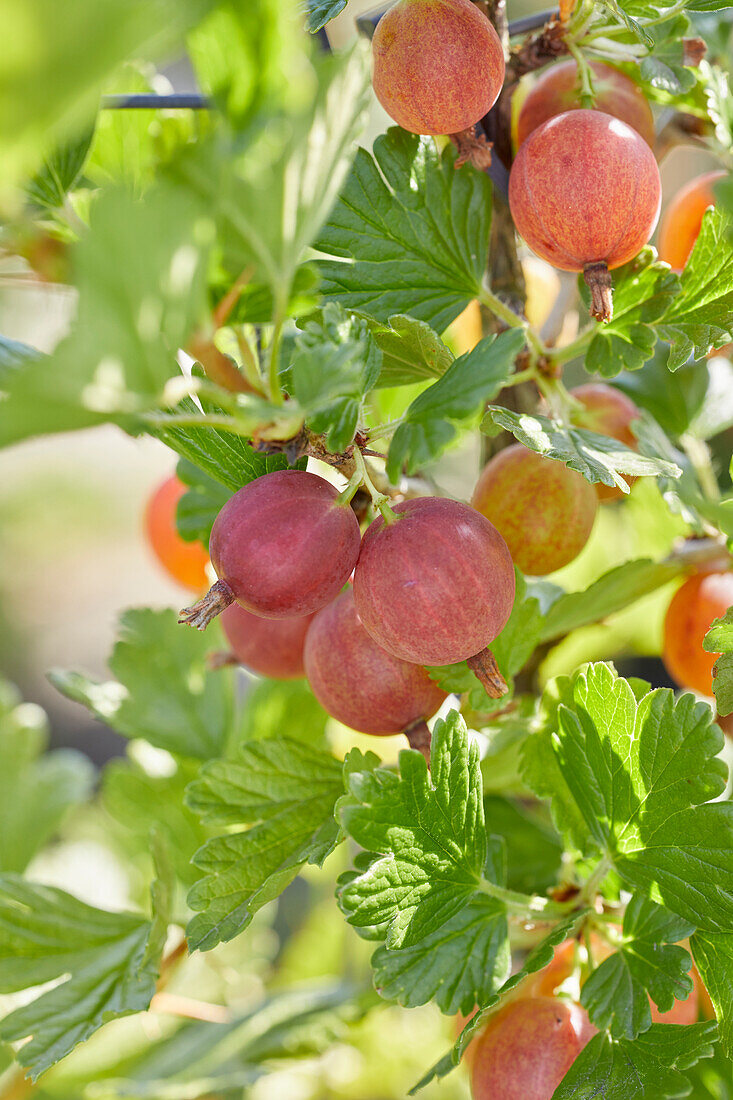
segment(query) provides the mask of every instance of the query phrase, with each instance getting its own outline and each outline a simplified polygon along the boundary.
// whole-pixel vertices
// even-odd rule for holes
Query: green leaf
[[[205,219],[191,200],[161,185],[137,203],[125,191],[109,190],[95,202],[89,234],[76,247],[79,294],[77,318],[72,331],[51,356],[28,361],[23,368],[5,377],[6,398],[0,405],[0,446],[35,435],[89,427],[107,421],[127,422],[137,409],[159,403],[167,380],[181,374],[175,357],[204,306],[201,238],[206,229]]]
[[[690,946],[695,963],[713,1005],[718,1023],[721,1044],[728,1057],[733,1056],[733,984],[730,979],[733,968],[733,933],[721,933],[697,932],[691,937]]]
[[[341,452],[352,442],[359,422],[364,398],[375,386],[380,375],[382,354],[365,321],[353,314],[348,314],[335,303],[326,303],[318,323],[309,321],[295,342],[295,353],[287,373],[289,387],[304,412],[308,426],[314,431],[326,435],[326,444],[331,451]]]
[[[658,323],[659,336],[671,345],[668,367],[673,371],[686,362],[691,355],[696,359],[703,358],[713,347],[720,347],[733,339],[733,249],[729,240],[730,217],[721,207],[704,215],[700,233],[681,277],[681,292],[672,302]]]
[[[38,706],[21,702],[17,693],[9,684],[0,680],[0,836],[0,872],[22,872],[34,856],[54,835],[70,807],[85,800],[91,792],[94,778],[94,770],[89,760],[80,753],[70,750],[48,751],[48,726],[45,714]]]
[[[460,1012],[467,1016],[477,1004],[491,995],[508,977],[511,965],[506,910],[502,903],[485,896],[478,896],[461,911],[415,946],[390,950],[385,947],[379,947],[372,957],[375,987],[381,996],[409,1008],[435,1001],[442,1012],[450,1015]]]
[[[338,827],[333,817],[336,800],[343,792],[342,765],[329,754],[301,743],[283,738],[250,743],[242,747],[237,761],[213,760],[202,768],[199,779],[188,788],[187,804],[207,824],[222,826],[251,826],[246,830],[213,837],[195,854],[194,863],[206,874],[189,892],[188,903],[197,912],[186,931],[192,949],[208,950],[235,937],[249,924],[256,911],[283,891],[305,861],[321,865],[338,840]]]
[[[464,1054],[472,1038],[485,1024],[489,1015],[495,1007],[499,1005],[503,995],[514,989],[528,976],[545,968],[553,960],[554,948],[575,934],[587,911],[582,911],[566,920],[559,922],[546,938],[527,954],[522,966],[505,981],[503,985],[479,1005],[479,1009],[465,1025],[453,1047],[438,1061],[410,1091],[409,1095],[413,1095],[436,1078],[443,1078],[455,1068]]]
[[[507,885],[510,889],[530,894],[543,893],[557,882],[563,853],[563,844],[553,828],[544,809],[521,799],[511,799],[497,795],[484,795],[484,810],[489,834],[501,836],[506,846],[507,858]]]
[[[675,464],[663,459],[641,455],[610,437],[562,424],[539,414],[516,413],[499,406],[490,406],[487,415],[491,422],[512,433],[517,440],[532,450],[553,459],[558,459],[593,483],[601,482],[606,485],[620,487],[625,494],[629,491],[627,483],[621,475],[678,477],[682,471]]]
[[[716,1029],[713,1023],[700,1023],[687,1026],[656,1024],[633,1042],[623,1039],[615,1042],[605,1032],[595,1036],[579,1055],[554,1093],[553,1100],[659,1100],[663,1097],[669,1100],[690,1096],[690,1082],[684,1074],[700,1059],[712,1056]]]
[[[677,577],[685,570],[682,563],[655,562],[650,559],[643,558],[626,562],[609,570],[583,591],[563,594],[552,605],[547,611],[540,635],[541,640],[548,640],[568,633],[583,626],[598,622],[618,612]]]
[[[377,385],[382,388],[428,381],[442,376],[453,362],[453,354],[431,327],[423,321],[404,315],[395,315],[382,322],[365,314],[355,314],[365,319],[375,340],[382,353],[382,368]]]
[[[491,644],[491,650],[504,677],[511,679],[523,668],[534,651],[543,633],[545,617],[539,600],[519,570],[515,568],[516,579],[515,598],[510,617],[500,633]]]
[[[491,184],[486,174],[464,169],[454,171],[455,154],[450,146],[440,157],[433,138],[419,138],[398,128],[392,128],[374,142],[373,156],[359,148],[351,173],[328,222],[315,244],[321,252],[350,261],[320,260],[324,295],[349,309],[362,310],[385,323],[393,315],[407,313],[441,331],[480,293],[486,263],[491,211]]]
[[[703,649],[709,652],[721,654],[715,664],[713,671],[713,687],[719,714],[726,715],[733,712],[733,608],[729,608],[724,616],[714,621],[703,640]]]
[[[200,143],[170,168],[177,181],[200,200],[217,224],[217,238],[223,250],[223,263],[232,281],[246,271],[251,282],[268,286],[272,292],[277,315],[282,322],[300,261],[327,217],[347,173],[364,120],[369,85],[367,68],[361,48],[319,59],[309,94],[301,96],[298,109],[276,116],[240,154],[237,138],[220,132],[208,143]]]
[[[140,916],[123,912],[112,913],[88,906],[62,890],[24,882],[17,875],[0,875],[0,993],[18,992],[54,980],[60,983],[11,1013],[0,1022],[0,1039],[13,1043],[28,1038],[16,1056],[34,1080],[108,1021],[147,1009],[155,990],[167,918],[166,912],[154,908],[153,923]],[[153,883],[153,906],[165,899],[166,887]]]
[[[616,18],[619,23],[625,26],[638,41],[650,48],[653,46],[653,40],[648,32],[637,20],[632,17],[626,9],[626,5],[615,0],[603,0],[601,5],[609,13]]]
[[[662,315],[679,290],[679,280],[665,264],[654,263],[654,251],[646,248],[639,256],[613,274],[613,320],[607,324],[598,324],[586,355],[585,366],[588,371],[612,378],[623,369],[631,371],[638,370],[652,356],[656,340],[656,332],[652,326]]]
[[[248,687],[246,706],[241,709],[239,734],[242,741],[263,740],[281,736],[283,730],[287,730],[289,738],[324,747],[328,716],[315,698],[306,680],[280,681],[262,680]]]
[[[658,343],[652,358],[645,366],[643,371],[621,374],[615,380],[614,385],[628,395],[640,408],[648,410],[666,433],[676,439],[687,430],[705,402],[709,383],[707,363],[687,364],[671,374],[666,365],[668,350],[666,345]]]
[[[379,856],[340,891],[339,904],[353,927],[380,927],[388,948],[413,947],[463,910],[475,892],[483,872],[488,853],[481,793],[481,778],[477,746],[469,741],[465,724],[457,711],[451,711],[445,721],[438,719],[433,730],[430,773],[422,754],[410,749],[400,753],[398,774],[382,769],[352,774],[349,785],[353,798],[344,800],[340,813],[344,829],[362,848]]]
[[[396,484],[403,469],[409,474],[436,459],[456,437],[459,427],[478,417],[486,401],[496,396],[511,375],[515,358],[525,345],[524,329],[510,329],[497,336],[487,336],[471,351],[455,360],[442,376],[411,403],[391,442],[387,462],[387,474]]]
[[[62,694],[84,705],[98,718],[126,737],[144,739],[154,746],[182,756],[204,759],[223,755],[232,733],[233,705],[231,677],[221,670],[210,670],[207,659],[212,649],[212,639],[192,630],[181,629],[174,612],[133,608],[120,617],[119,637],[109,661],[109,668],[118,680],[104,683],[91,681],[81,674],[56,670],[50,674],[51,681]]]
[[[176,467],[176,476],[188,488],[176,506],[176,527],[181,537],[188,541],[199,541],[206,547],[209,541],[212,526],[219,512],[232,494],[229,489],[187,459],[180,458]],[[280,456],[286,466],[287,462],[284,456]]]
[[[344,10],[348,0],[305,0],[308,15],[306,25],[309,31],[313,33],[319,30]]]
[[[53,210],[65,204],[68,192],[72,190],[81,175],[91,144],[94,132],[91,128],[77,138],[65,143],[44,160],[42,167],[27,186],[26,191],[29,200],[42,209]]]
[[[634,1039],[652,1025],[649,996],[663,1013],[670,1010],[676,1001],[684,1001],[692,992],[693,982],[689,972],[692,962],[688,952],[676,944],[693,932],[695,928],[637,894],[630,901],[625,912],[623,925],[624,939],[618,950],[599,965],[586,980],[581,993],[581,1002],[587,1009],[593,1023],[601,1030],[608,1030],[614,1038]]]
[[[686,693],[676,700],[671,689],[651,691],[637,703],[629,682],[615,676],[608,664],[590,665],[575,677],[572,705],[561,703],[558,709],[558,727],[553,746],[558,765],[595,846],[612,864],[629,887],[654,899],[695,926],[711,931],[726,931],[733,923],[733,803],[709,802],[724,791],[728,769],[718,757],[724,737],[714,722],[710,707]]]

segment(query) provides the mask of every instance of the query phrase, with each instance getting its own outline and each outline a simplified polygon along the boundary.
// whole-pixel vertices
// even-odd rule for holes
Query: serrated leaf
[[[703,647],[707,652],[720,653],[713,670],[713,688],[719,713],[725,716],[733,711],[733,608],[729,608],[725,615],[712,623],[703,641]]]
[[[313,33],[319,30],[343,11],[347,4],[348,0],[306,0],[307,19],[306,24],[308,30]]]
[[[615,16],[616,20],[625,26],[639,42],[649,47],[653,47],[653,40],[648,32],[636,19],[631,16],[627,10],[627,5],[616,0],[603,0],[602,7]]]
[[[187,803],[206,824],[222,826],[250,825],[245,831],[225,833],[210,840],[194,855],[194,862],[205,874],[189,893],[187,902],[197,913],[188,925],[187,935],[192,948],[208,950],[235,937],[249,924],[256,911],[283,891],[305,861],[320,865],[338,841],[338,827],[334,819],[334,805],[343,791],[342,764],[329,754],[296,741],[284,739],[248,743],[241,748],[237,761],[215,760],[203,767],[199,779],[188,788]]]
[[[86,799],[91,792],[94,779],[94,770],[89,760],[80,753],[65,749],[48,752],[48,725],[44,712],[35,705],[22,703],[14,689],[4,681],[0,680],[0,844],[0,872],[22,872],[37,852],[51,839],[70,807]]]
[[[703,358],[713,347],[720,347],[733,338],[733,250],[729,238],[730,217],[721,207],[704,214],[701,229],[681,277],[681,290],[658,322],[658,334],[671,345],[668,367],[671,371],[684,364],[691,355],[696,359]]]
[[[28,199],[37,206],[50,210],[63,206],[67,199],[67,195],[81,175],[92,141],[94,130],[93,127],[77,138],[64,144],[45,159],[40,169],[26,188]]]
[[[661,1012],[669,1011],[676,1001],[684,1001],[692,992],[693,982],[689,972],[692,962],[688,952],[677,944],[693,932],[695,928],[646,899],[637,895],[629,902],[624,917],[622,944],[591,973],[582,988],[581,1002],[587,1009],[593,1023],[601,1030],[608,1030],[613,1037],[632,1040],[651,1026],[650,996]]]
[[[108,421],[128,424],[136,410],[160,404],[166,381],[181,374],[175,356],[204,307],[203,259],[206,253],[200,242],[206,215],[190,198],[160,184],[141,201],[121,190],[110,189],[98,198],[93,209],[89,234],[76,246],[79,295],[77,318],[71,332],[50,356],[28,361],[22,368],[5,377],[6,398],[0,405],[0,445],[4,446],[35,435],[88,427]]]
[[[662,1100],[674,1100],[690,1095],[690,1084],[684,1073],[700,1059],[712,1056],[716,1030],[713,1023],[701,1023],[687,1026],[656,1024],[633,1042],[623,1039],[616,1042],[603,1032],[595,1036],[579,1055],[553,1095],[553,1100]]]
[[[700,928],[723,932],[733,924],[733,803],[709,802],[725,789],[727,766],[717,756],[724,740],[709,707],[687,693],[676,699],[669,688],[649,692],[637,703],[630,684],[604,664],[589,665],[575,677],[572,704],[560,703],[557,716],[558,728],[552,746],[563,777],[595,846],[631,888],[665,905],[667,909]]]
[[[626,562],[609,570],[583,591],[563,594],[552,604],[547,613],[539,636],[541,640],[548,640],[568,633],[583,626],[598,622],[618,612],[677,577],[685,570],[681,563],[655,562],[650,559],[638,559]]]
[[[697,932],[690,938],[690,945],[695,964],[713,1005],[718,1023],[721,1044],[728,1057],[733,1057],[733,984],[729,978],[733,969],[733,933],[721,933]]]
[[[441,331],[480,293],[486,262],[491,211],[491,184],[484,173],[453,170],[455,155],[450,147],[440,156],[433,139],[418,137],[394,127],[375,141],[372,156],[360,148],[340,198],[315,245],[325,254],[354,261],[320,260],[323,294],[348,309],[361,310],[384,322],[394,315],[407,313]]]
[[[585,360],[587,371],[609,377],[617,376],[622,369],[638,370],[653,354],[657,336],[653,326],[679,291],[679,279],[665,264],[654,263],[655,254],[652,249],[646,249],[632,261],[614,273],[613,320],[607,324],[597,324]]]
[[[464,909],[481,880],[488,853],[483,811],[479,759],[476,745],[469,742],[465,724],[457,711],[451,711],[445,721],[438,719],[433,730],[430,773],[422,755],[412,749],[401,752],[398,774],[383,769],[352,775],[349,785],[352,797],[341,808],[342,827],[359,845],[381,857],[340,891],[339,903],[351,925],[382,928],[388,949],[414,946]]]
[[[341,452],[352,442],[359,422],[364,398],[375,387],[381,371],[382,353],[365,320],[353,314],[347,314],[338,304],[330,302],[324,306],[318,322],[309,322],[296,339],[294,354],[287,372],[288,386],[303,410],[307,423],[312,430],[326,436],[327,447],[334,452]]]
[[[204,759],[223,755],[232,733],[233,705],[231,678],[220,670],[212,670],[208,663],[213,641],[194,631],[180,629],[175,612],[135,609],[125,612],[120,619],[120,635],[108,664],[117,681],[99,684],[78,673],[56,670],[48,675],[56,688],[69,698],[84,705],[98,718],[126,737],[144,739],[154,746],[182,756]]]
[[[90,907],[60,889],[28,883],[14,875],[0,875],[0,993],[21,991],[58,978],[61,982],[0,1021],[0,1038],[10,1043],[28,1038],[16,1056],[34,1080],[110,1020],[147,1009],[155,990],[166,914],[155,910],[153,923],[137,915],[123,912],[113,913]],[[167,891],[154,884],[153,899],[163,900]]]
[[[383,998],[397,1002],[405,1007],[415,1007],[434,1000],[443,1013],[451,1015],[457,1012],[468,1014],[499,987],[509,975],[511,962],[505,906],[489,897],[478,896],[435,932],[414,946],[390,950],[385,947],[379,947],[372,957],[375,987]]]
[[[510,329],[497,336],[487,336],[474,349],[455,360],[440,379],[423,392],[411,403],[393,437],[389,450],[386,470],[391,480],[396,483],[404,469],[409,475],[437,458],[455,438],[459,427],[478,417],[486,401],[496,396],[511,375],[514,361],[524,346],[526,338],[523,329]]]
[[[406,315],[393,315],[383,322],[367,315],[356,313],[355,316],[363,316],[382,354],[382,367],[377,387],[389,387],[427,381],[442,376],[454,360],[453,354],[431,327],[423,321]]]
[[[627,483],[621,475],[678,477],[682,470],[669,460],[637,454],[613,438],[559,423],[539,414],[517,413],[499,406],[489,406],[487,414],[491,421],[513,434],[517,440],[532,450],[549,458],[560,460],[591,482],[620,487],[625,494],[629,491]]]

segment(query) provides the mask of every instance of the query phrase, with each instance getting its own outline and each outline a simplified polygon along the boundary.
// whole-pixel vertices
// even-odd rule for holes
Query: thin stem
[[[385,439],[392,435],[404,421],[405,417],[401,417],[392,421],[368,428],[368,433],[370,440],[374,440]]]
[[[575,340],[568,344],[560,348],[551,350],[550,354],[553,361],[561,364],[569,361],[575,358],[584,352],[590,344],[597,331],[598,326],[595,324],[584,329]]]
[[[710,450],[705,441],[685,433],[680,439],[683,448],[692,465],[704,495],[708,500],[715,501],[720,500],[720,489],[713,469]]]
[[[378,490],[373,483],[362,454],[358,447],[354,447],[354,458],[358,472],[364,485],[370,494],[374,505],[380,512],[386,524],[394,523],[398,518],[389,505],[389,498]]]
[[[550,899],[537,895],[529,895],[503,888],[482,879],[478,887],[481,892],[495,898],[503,903],[509,911],[535,920],[539,917],[554,919],[564,918],[577,905],[576,901],[564,903],[554,902]]]
[[[509,380],[504,383],[504,388],[512,387],[523,383],[527,381],[532,381],[537,379],[537,372],[535,367],[531,366],[521,371],[514,373]]]
[[[577,901],[590,904],[595,900],[598,889],[612,868],[613,864],[608,856],[604,856],[599,862],[581,889]]]
[[[595,91],[593,86],[592,73],[588,62],[582,52],[575,43],[569,37],[566,41],[567,48],[576,61],[578,68],[578,79],[580,87],[580,100],[582,108],[588,108],[592,109],[595,105]]]
[[[347,485],[338,497],[338,504],[345,505],[350,503],[362,483],[362,476],[361,471],[357,468],[356,472],[351,477]]]
[[[274,324],[269,350],[268,379],[270,400],[275,404],[282,405],[284,400],[280,384],[279,371],[279,354],[283,324],[282,313],[278,311]]]
[[[547,355],[547,350],[540,338],[527,321],[522,318],[490,291],[486,288],[481,288],[478,299],[484,306],[510,327],[524,329],[528,342],[536,356]]]

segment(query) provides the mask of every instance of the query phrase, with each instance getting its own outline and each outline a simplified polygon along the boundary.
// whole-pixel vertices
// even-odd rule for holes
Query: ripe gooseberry
[[[511,171],[509,187],[510,209],[518,232],[533,251],[559,269],[582,272],[591,292],[591,314],[602,321],[612,320],[611,276],[608,271],[631,260],[650,239],[658,218],[661,198],[661,183],[655,157],[644,139],[627,124],[600,111],[581,109],[564,112],[538,127],[520,148]]]
[[[505,66],[501,42],[489,19],[469,0],[400,0],[379,21],[372,42],[374,91],[381,104],[393,120],[411,133],[429,135],[457,133],[471,127],[483,117],[494,104],[502,88]]]
[[[463,503],[444,498],[425,497],[394,505],[394,519],[388,523],[380,516],[367,528],[354,577],[354,601],[362,624],[375,641],[395,657],[420,665],[446,665],[466,659],[490,693],[499,698],[507,689],[486,646],[499,634],[511,613],[515,590],[515,576],[511,558],[503,538],[488,520]]]
[[[517,443],[502,450],[491,459],[480,474],[472,498],[472,506],[490,520],[502,535],[516,564],[523,572],[537,576],[553,572],[572,561],[584,547],[591,533],[597,509],[597,497],[593,486],[579,474],[558,461],[547,458]]]
[[[353,590],[348,588],[314,617],[306,635],[304,659],[306,674],[315,695],[327,713],[350,728],[367,734],[388,735],[406,732],[411,743],[420,748],[429,746],[429,735],[425,722],[440,706],[446,695],[430,678],[424,668],[393,656],[379,646],[363,627],[355,606]]]
[[[184,586],[199,592],[206,588],[209,583],[206,570],[209,560],[206,550],[199,542],[184,540],[178,532],[176,525],[176,514],[178,502],[186,491],[186,486],[175,476],[170,476],[158,487],[147,502],[144,515],[144,525],[148,540],[157,559],[170,576]]]
[[[701,229],[703,217],[708,208],[715,206],[714,184],[726,175],[725,171],[719,170],[701,175],[690,181],[677,192],[668,205],[661,222],[658,240],[658,248],[659,258],[668,263],[673,270],[680,271],[685,267]]]
[[[703,649],[703,640],[713,621],[722,616],[733,603],[733,572],[707,572],[690,576],[681,586],[672,598],[664,620],[663,660],[668,672],[681,687],[689,688],[708,696],[712,695],[712,671],[719,654],[710,653]]]
[[[305,676],[303,653],[306,634],[313,616],[281,619],[267,619],[252,614],[235,602],[222,612],[221,621],[225,635],[231,647],[231,659],[225,663],[238,663],[261,675],[274,679],[288,680]]]
[[[574,423],[598,434],[605,435],[617,440],[630,449],[636,450],[638,446],[637,440],[630,427],[631,423],[640,417],[639,409],[624,393],[613,387],[603,383],[588,383],[570,390],[571,396],[582,404],[583,411],[573,413],[572,418]],[[596,483],[595,488],[599,501],[606,502],[621,498],[625,495],[619,487]],[[633,484],[636,478],[627,478],[629,485]]]
[[[197,605],[182,610],[180,620],[202,629],[235,600],[248,611],[265,618],[288,618],[305,616],[319,610],[334,598],[346,582],[358,558],[360,538],[359,524],[349,504],[340,500],[337,488],[313,473],[295,470],[282,470],[259,477],[235,493],[219,512],[212,529],[209,550],[218,581]]]
[[[578,1055],[597,1031],[580,1005],[549,997],[533,997],[512,1001],[491,1017],[486,1028],[475,1042],[471,1065],[471,1084],[474,1100],[549,1100]]]
[[[520,105],[516,126],[516,144],[518,148],[539,125],[564,112],[581,108],[581,94],[579,86],[577,62],[572,58],[544,68],[532,85]],[[595,100],[595,109],[621,120],[639,133],[649,146],[653,147],[655,140],[654,120],[651,108],[640,87],[625,73],[602,62],[591,62]]]

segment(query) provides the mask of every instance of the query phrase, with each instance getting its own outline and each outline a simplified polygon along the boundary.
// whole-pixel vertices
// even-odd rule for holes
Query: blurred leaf
[[[95,682],[78,673],[56,670],[48,675],[55,687],[69,698],[86,706],[94,715],[125,737],[146,739],[150,744],[178,755],[206,760],[223,755],[233,732],[233,704],[231,675],[223,670],[211,670],[207,658],[214,647],[210,630],[205,634],[180,627],[175,612],[133,608],[120,616],[119,637],[109,661],[110,671],[119,679],[106,683]]]
[[[678,1098],[690,1095],[690,1084],[684,1073],[700,1059],[712,1056],[716,1030],[714,1023],[699,1023],[686,1026],[655,1024],[632,1043],[625,1039],[614,1041],[604,1032],[594,1037],[579,1054],[553,1095],[553,1100],[587,1100],[598,1097],[604,1100],[658,1100],[662,1097]]]
[[[525,893],[543,893],[556,883],[562,860],[563,846],[559,836],[552,827],[549,817],[543,809],[531,806],[526,802],[497,795],[484,795],[484,807],[488,834],[501,836],[506,846],[507,856],[507,887]]]
[[[84,167],[90,148],[94,132],[93,127],[76,139],[66,143],[45,159],[41,168],[26,188],[27,195],[31,202],[39,207],[51,210],[65,205],[68,192],[72,190]]]
[[[89,760],[80,753],[65,749],[48,752],[48,724],[44,712],[35,705],[22,703],[14,689],[4,681],[0,681],[0,838],[0,872],[23,872],[33,857],[54,835],[70,807],[83,801],[90,795],[94,779],[94,770]]]
[[[460,1012],[467,1016],[477,1003],[490,995],[508,978],[511,965],[506,912],[504,905],[489,897],[477,895],[465,908],[415,946],[390,950],[383,946],[377,949],[371,959],[375,986],[381,997],[409,1008],[435,1001],[442,1012],[450,1015]]]
[[[614,385],[625,393],[641,408],[648,410],[666,433],[677,439],[687,430],[703,404],[708,386],[708,363],[692,363],[684,365],[672,374],[667,367],[668,348],[660,342],[656,348],[652,359],[646,363],[644,370],[620,374],[614,381]]]
[[[491,650],[505,678],[513,678],[524,666],[534,651],[543,633],[544,617],[540,602],[526,582],[519,570],[515,568],[516,578],[515,600],[509,619],[500,633],[491,644]]]
[[[453,361],[453,354],[431,327],[424,322],[406,315],[395,315],[382,322],[365,314],[355,314],[365,319],[383,355],[382,368],[377,385],[381,387],[397,386],[439,378],[450,366]]]
[[[486,862],[488,852],[481,797],[481,778],[477,746],[469,742],[465,722],[455,710],[444,720],[438,720],[433,728],[430,773],[422,754],[410,749],[400,753],[398,774],[384,770],[358,772],[350,776],[350,795],[341,804],[341,820],[346,833],[366,850],[380,856],[364,871],[340,890],[339,904],[353,927],[378,927],[389,949],[418,945],[464,909],[477,890]]]
[[[671,344],[668,368],[673,371],[686,362],[691,355],[696,359],[702,358],[714,347],[720,347],[733,339],[733,248],[728,237],[730,221],[729,216],[721,207],[704,214],[701,229],[690,257],[681,276],[681,292],[672,302],[658,322],[659,336]]]
[[[235,937],[248,926],[256,911],[283,891],[305,861],[321,865],[337,843],[339,830],[333,816],[336,799],[343,793],[342,764],[331,755],[300,742],[280,738],[244,744],[236,761],[212,761],[203,768],[198,779],[188,788],[186,804],[200,816],[204,824],[223,826],[251,826],[247,830],[213,837],[196,854],[193,861],[206,875],[191,889],[187,901],[196,912],[186,931],[192,949],[208,950]]]
[[[515,359],[526,343],[524,331],[514,328],[495,336],[487,336],[469,352],[454,361],[442,376],[411,403],[394,435],[389,449],[386,470],[391,481],[397,484],[402,470],[410,474],[436,459],[456,437],[459,429],[478,417],[486,402],[497,395],[511,375]]]
[[[733,934],[729,933],[716,934],[698,931],[690,938],[690,945],[695,964],[713,1005],[718,1024],[721,1044],[728,1057],[733,1056],[733,985],[730,980],[730,975],[733,968]]]
[[[245,705],[241,708],[239,733],[242,741],[264,740],[281,736],[283,731],[287,731],[289,738],[325,748],[326,725],[329,719],[325,712],[315,698],[306,680],[280,681],[261,680],[248,686]]]
[[[204,308],[201,236],[204,229],[200,212],[191,201],[165,186],[149,192],[144,202],[136,202],[123,190],[107,191],[94,206],[89,234],[76,247],[79,293],[78,314],[71,333],[61,342],[53,355],[28,362],[5,379],[6,398],[0,405],[0,445],[7,445],[31,436],[87,427],[107,421],[124,421],[139,408],[160,402],[166,381],[181,374],[175,356]]]
[[[733,365],[727,358],[713,356],[707,364],[708,385],[701,407],[691,416],[690,431],[696,438],[707,440],[733,426]],[[679,377],[681,370],[675,373],[675,378]]]
[[[733,608],[729,608],[723,617],[716,619],[711,625],[703,641],[703,650],[720,654],[713,670],[713,688],[719,713],[725,716],[733,711]]]
[[[322,252],[351,261],[320,260],[324,295],[349,309],[362,310],[383,323],[396,314],[407,314],[430,325],[440,333],[480,293],[486,264],[491,211],[491,184],[486,174],[464,169],[454,171],[455,155],[450,145],[440,157],[433,138],[420,138],[394,127],[375,141],[373,156],[360,148],[340,198],[314,246]]]
[[[689,953],[677,943],[694,932],[694,928],[643,897],[636,895],[629,901],[624,915],[623,940],[616,951],[597,966],[586,980],[581,992],[581,1002],[588,1011],[592,1022],[601,1030],[608,1030],[614,1038],[633,1040],[651,1026],[650,996],[661,1012],[669,1011],[677,1001],[684,1001],[692,993],[693,981],[689,973],[692,963]]]
[[[621,474],[633,476],[659,476],[678,477],[682,471],[675,464],[664,459],[637,454],[613,438],[563,424],[538,414],[517,413],[499,406],[489,406],[486,419],[512,433],[519,442],[540,454],[564,462],[569,468],[577,471],[591,483],[601,482],[610,486],[617,486],[627,493],[629,487]]]
[[[167,916],[154,908],[153,923],[140,916],[122,912],[113,913],[88,906],[62,890],[25,882],[15,875],[1,875],[0,880],[0,993],[18,992],[54,980],[61,981],[29,1003],[15,1009],[0,1022],[0,1038],[11,1043],[28,1038],[16,1056],[34,1080],[110,1020],[147,1009],[155,990]],[[166,894],[160,883],[153,883],[153,905]]]

